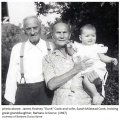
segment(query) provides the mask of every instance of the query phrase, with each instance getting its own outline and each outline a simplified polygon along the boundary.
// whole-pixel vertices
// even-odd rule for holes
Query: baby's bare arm
[[[101,53],[98,54],[102,62],[109,63],[114,63],[114,65],[117,65],[118,62],[116,58],[113,58]]]

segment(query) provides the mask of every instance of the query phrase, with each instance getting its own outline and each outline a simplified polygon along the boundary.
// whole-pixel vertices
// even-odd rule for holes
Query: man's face
[[[28,37],[30,42],[33,44],[37,44],[38,43],[40,39],[40,35],[41,29],[40,23],[37,19],[33,18],[30,18],[26,20],[25,23],[24,28],[25,32]]]
[[[67,44],[69,40],[71,35],[68,25],[64,23],[58,23],[54,26],[53,31],[53,38],[54,42],[56,45],[61,47],[66,45]]]
[[[96,40],[96,30],[91,29],[87,29],[85,27],[82,31],[81,35],[79,37],[82,42],[82,44],[87,45],[91,45],[95,44]]]

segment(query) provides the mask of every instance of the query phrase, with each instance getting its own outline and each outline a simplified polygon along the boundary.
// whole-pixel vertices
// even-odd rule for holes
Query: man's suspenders
[[[49,54],[51,51],[51,49],[49,41],[46,41],[46,44],[48,52]]]
[[[24,75],[24,64],[23,66],[24,58],[24,53],[25,43],[24,41],[21,45],[20,52],[20,68],[21,78],[20,83],[21,83],[23,79],[25,84],[26,83]]]
[[[24,63],[23,65],[24,61],[24,53],[25,43],[24,41],[21,45],[20,52],[20,70],[21,78],[20,83],[23,83],[21,82],[26,83],[26,81],[24,75]],[[45,40],[48,52],[48,54],[51,50],[51,48],[49,42],[46,42]],[[25,81],[22,81],[23,80]]]

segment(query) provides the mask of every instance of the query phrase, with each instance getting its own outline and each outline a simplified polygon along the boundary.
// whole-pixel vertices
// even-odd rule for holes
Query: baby
[[[94,63],[92,67],[90,67],[84,71],[81,72],[81,76],[83,76],[83,83],[84,85],[90,93],[90,94],[92,97],[92,104],[97,105],[101,105],[104,99],[104,94],[103,92],[103,96],[99,93],[98,92],[94,84],[95,80],[93,81],[89,81],[87,77],[87,73],[92,71],[94,70],[99,77],[102,83],[105,84],[105,82],[107,78],[107,74],[106,65],[105,63],[114,63],[112,64],[117,65],[118,62],[116,58],[115,58],[110,57],[104,54],[107,53],[108,47],[107,47],[102,44],[97,44],[96,41],[96,29],[93,25],[89,24],[85,24],[87,25],[82,26],[80,30],[80,33],[79,38],[82,43],[73,42],[75,43],[70,43],[67,45],[68,53],[73,56],[73,61],[76,62],[79,60],[83,60],[86,56],[88,58]]]

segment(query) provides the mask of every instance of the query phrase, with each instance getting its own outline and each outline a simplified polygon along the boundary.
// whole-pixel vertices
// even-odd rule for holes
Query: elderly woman
[[[52,103],[54,105],[91,105],[91,98],[85,91],[82,84],[82,77],[79,77],[80,72],[85,69],[92,65],[92,63],[88,62],[88,59],[86,59],[80,62],[76,63],[73,62],[72,58],[73,57],[69,55],[67,51],[67,45],[70,39],[71,35],[71,26],[68,24],[61,22],[57,22],[59,23],[54,24],[52,34],[53,39],[54,43],[55,44],[57,49],[51,53],[46,56],[43,60],[43,71],[47,87],[51,90],[54,90],[54,95]],[[94,71],[93,72],[87,75],[88,79],[94,79],[98,77]]]

